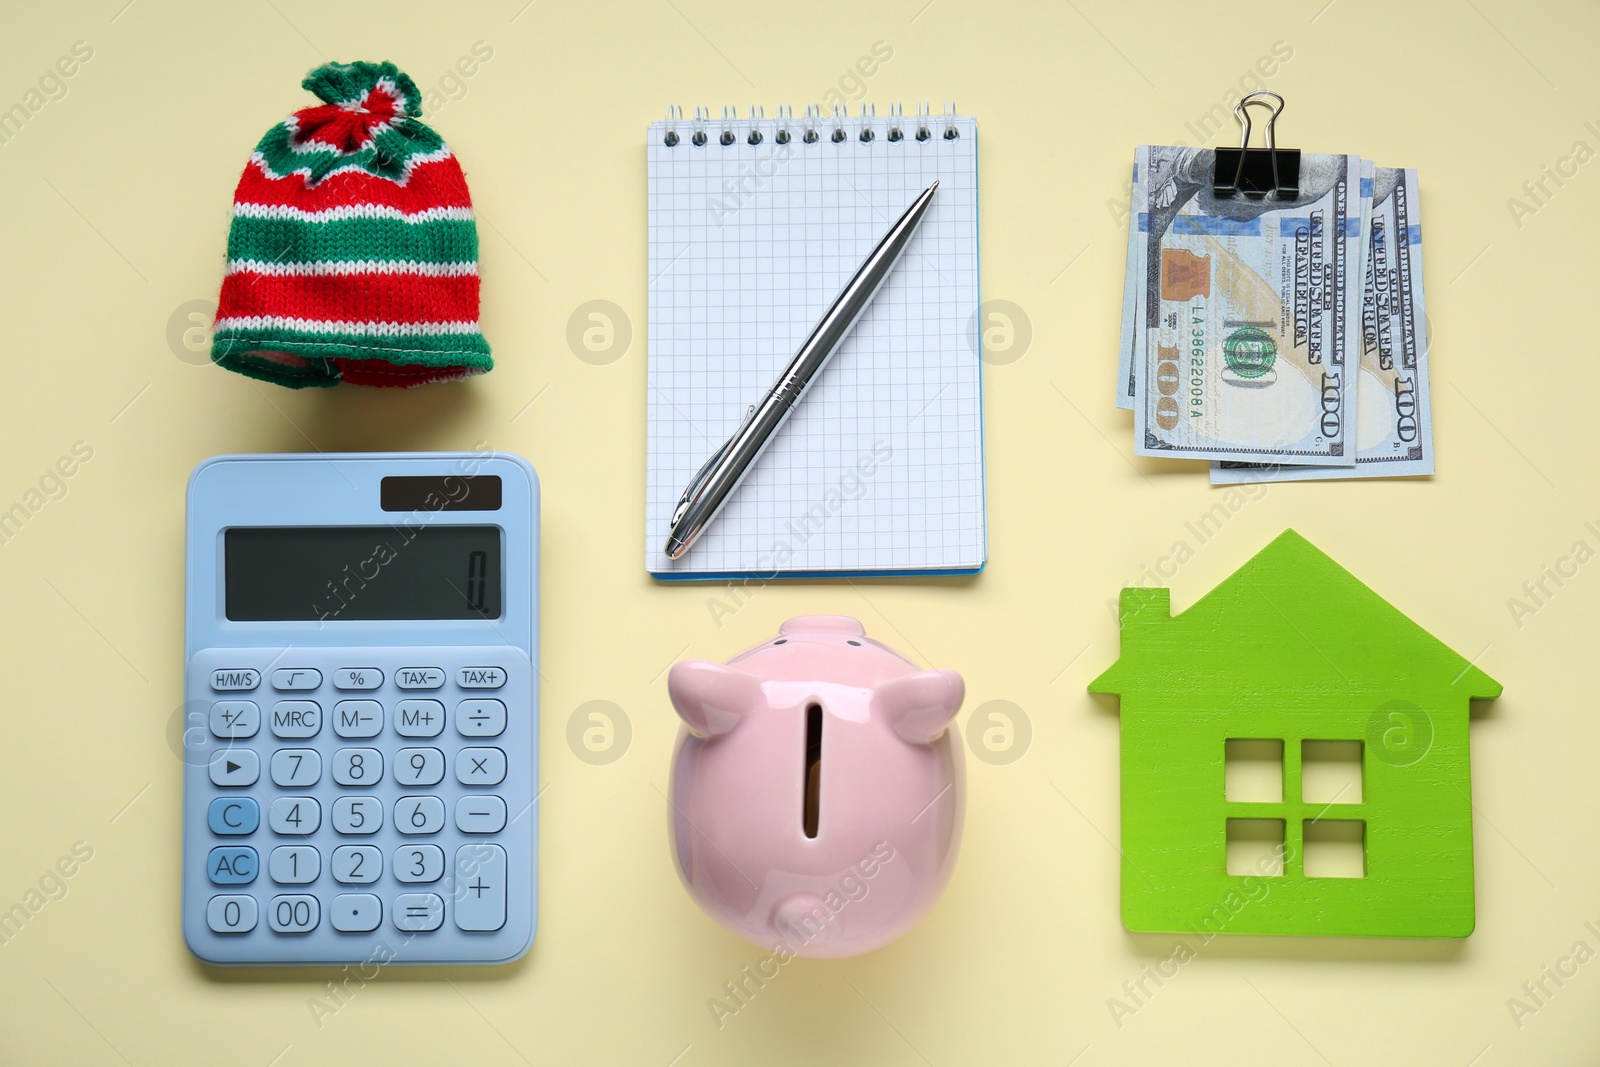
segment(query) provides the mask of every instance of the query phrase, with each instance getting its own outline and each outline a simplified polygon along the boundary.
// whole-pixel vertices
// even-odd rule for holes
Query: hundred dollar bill
[[[1355,438],[1356,464],[1354,469],[1242,464],[1225,461],[1213,464],[1211,481],[1216,485],[1251,481],[1277,481],[1416,476],[1434,474],[1430,394],[1427,361],[1429,342],[1423,285],[1420,214],[1415,168],[1379,168],[1374,173],[1372,214],[1364,275],[1360,365],[1356,380],[1357,406]]]
[[[1136,150],[1136,159],[1133,170],[1128,224],[1129,228],[1126,277],[1122,311],[1116,390],[1116,406],[1125,409],[1133,409],[1136,392],[1134,372],[1134,354],[1138,337],[1136,311],[1144,274],[1139,237],[1139,220],[1146,210],[1139,159],[1142,149]]]
[[[1301,154],[1300,194],[1292,200],[1215,197],[1212,193],[1213,150],[1147,145],[1139,157],[1147,209],[1139,222],[1144,266],[1136,329],[1135,452],[1148,456],[1348,466],[1355,460],[1347,442],[1351,411],[1346,367],[1357,351],[1352,336],[1360,314],[1361,209],[1359,156]]]

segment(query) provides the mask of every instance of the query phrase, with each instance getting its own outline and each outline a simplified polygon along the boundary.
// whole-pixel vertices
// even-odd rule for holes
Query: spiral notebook
[[[678,112],[648,128],[649,270],[646,568],[661,580],[974,573],[986,560],[979,308],[976,125],[972,117],[927,114],[912,116],[790,114],[683,118]],[[674,562],[663,551],[670,515],[688,482],[774,380],[858,266],[900,214],[936,178],[940,189],[903,259],[737,492],[688,553]]]

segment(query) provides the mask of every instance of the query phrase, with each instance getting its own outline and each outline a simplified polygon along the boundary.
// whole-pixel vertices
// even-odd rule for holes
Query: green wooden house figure
[[[1422,629],[1293,530],[1285,532],[1187,611],[1173,617],[1166,588],[1124,588],[1121,597],[1121,657],[1088,688],[1120,696],[1122,863],[1120,912],[1129,930],[1211,935],[1228,933],[1465,938],[1474,928],[1473,834],[1468,745],[1469,701],[1499,696],[1501,685]]]

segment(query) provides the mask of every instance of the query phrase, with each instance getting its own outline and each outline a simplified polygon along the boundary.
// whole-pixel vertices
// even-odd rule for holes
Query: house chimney
[[[1170,591],[1167,587],[1146,588],[1140,587],[1126,587],[1121,590],[1120,607],[1120,622],[1122,627],[1150,625],[1171,620]]]

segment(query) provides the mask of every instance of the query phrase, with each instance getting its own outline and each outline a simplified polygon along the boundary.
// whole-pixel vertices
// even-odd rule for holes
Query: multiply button
[[[208,809],[208,826],[212,833],[224,836],[244,836],[255,832],[259,825],[259,807],[256,800],[246,797],[229,798],[223,797],[212,800]]]
[[[377,700],[363,699],[340,700],[334,707],[334,730],[342,738],[370,738],[378,735],[382,731],[383,717],[382,705]]]
[[[332,683],[334,688],[342,690],[371,690],[380,687],[384,677],[382,671],[375,668],[340,668],[332,672]]]
[[[320,731],[321,709],[316,702],[308,700],[284,700],[276,703],[272,710],[272,729],[275,735],[282,738],[307,738],[315,736]]]
[[[458,732],[465,737],[490,737],[497,736],[504,732],[506,725],[506,709],[504,703],[495,699],[471,699],[461,701],[456,708],[455,721]]]
[[[308,668],[277,668],[272,673],[272,684],[275,689],[282,691],[298,691],[313,690],[319,687],[322,679],[320,671]]]
[[[462,783],[469,785],[497,785],[505,779],[507,768],[506,752],[498,748],[463,748],[457,753],[455,765],[456,778]]]
[[[499,689],[505,684],[506,673],[498,667],[484,666],[471,666],[458,669],[458,687],[470,689]]]
[[[244,739],[252,737],[258,732],[260,723],[259,709],[256,703],[246,700],[225,700],[212,703],[208,716],[209,728],[213,735],[226,739]]]
[[[211,671],[211,689],[218,691],[251,691],[260,685],[260,673],[253,669],[240,669],[220,668]]]
[[[410,668],[401,668],[395,672],[395,684],[400,689],[421,689],[426,690],[437,689],[443,686],[445,679],[444,670],[436,667],[414,667]]]
[[[506,922],[506,895],[507,857],[503,848],[495,844],[475,843],[462,846],[456,852],[455,863],[457,872],[454,915],[456,927],[464,931],[498,931]]]

